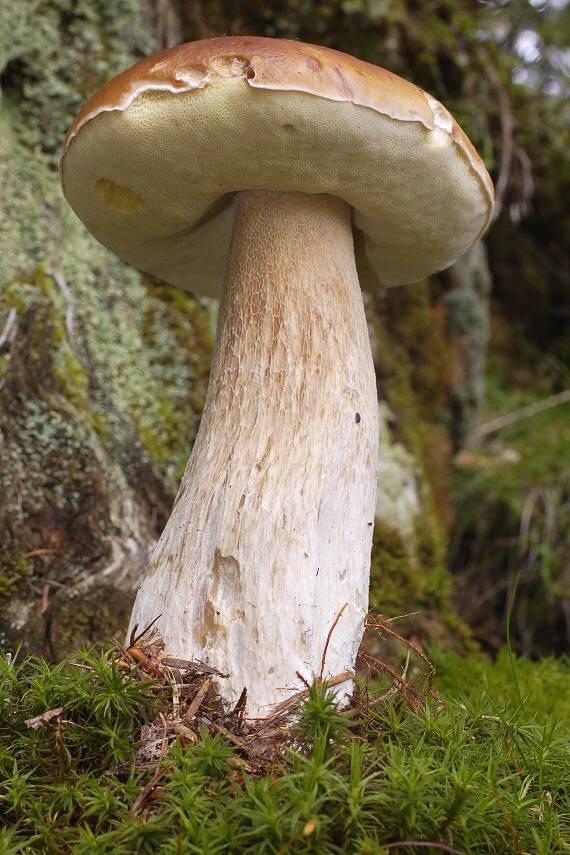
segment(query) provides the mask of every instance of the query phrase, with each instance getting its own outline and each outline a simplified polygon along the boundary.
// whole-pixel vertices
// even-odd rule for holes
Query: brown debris
[[[436,702],[439,710],[442,704],[441,696],[432,688],[436,672],[432,662],[417,644],[393,630],[389,621],[379,614],[369,613],[366,620],[366,637],[389,638],[408,650],[408,658],[411,654],[426,666],[424,671],[416,666],[412,668],[412,676],[408,677],[408,661],[402,674],[398,674],[394,667],[370,652],[363,642],[358,655],[359,672],[364,669],[366,680],[366,695],[369,676],[388,675],[391,679],[391,685],[385,693],[365,701],[363,707],[368,708],[384,702],[398,693],[412,709],[416,711],[423,707],[428,699]]]
[[[140,770],[158,770],[133,804],[132,812],[139,815],[154,798],[165,765],[161,762],[168,750],[177,740],[185,744],[198,743],[200,731],[221,734],[237,751],[231,765],[237,772],[245,771],[251,774],[263,774],[284,758],[286,749],[297,745],[295,722],[311,688],[304,679],[305,688],[275,706],[266,718],[252,719],[245,715],[247,692],[245,687],[233,708],[228,708],[218,694],[217,685],[226,676],[204,663],[165,655],[164,646],[156,631],[150,627],[138,636],[133,632],[128,649],[117,646],[117,663],[122,672],[139,673],[142,678],[152,678],[157,684],[153,690],[163,697],[167,692],[171,700],[167,710],[142,728],[135,754],[136,767]],[[439,696],[431,689],[435,670],[427,656],[417,645],[395,632],[381,615],[368,615],[367,634],[394,640],[407,651],[407,660],[403,669],[396,663],[388,664],[363,646],[359,654],[357,675],[348,670],[329,679],[315,678],[321,686],[334,687],[353,680],[357,683],[353,698],[341,711],[354,720],[393,698],[417,711],[430,699],[440,703]],[[385,682],[375,694],[370,694],[369,680],[380,678]],[[327,643],[342,615],[342,608],[329,632]],[[324,666],[326,655],[326,646],[321,660]],[[410,665],[412,657],[419,664]]]
[[[46,711],[25,721],[25,724],[28,729],[35,730],[60,724],[63,711],[63,708],[55,708]]]
[[[130,810],[132,814],[137,815],[141,813],[149,800],[154,794],[158,786],[160,780],[166,772],[166,767],[162,766],[158,766],[155,771],[151,779],[141,791],[135,800]]]
[[[210,687],[211,682],[211,678],[207,678],[201,685],[186,712],[184,717],[187,722],[192,722],[202,702]]]

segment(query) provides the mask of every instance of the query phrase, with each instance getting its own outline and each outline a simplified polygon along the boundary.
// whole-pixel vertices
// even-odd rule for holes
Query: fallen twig
[[[166,771],[166,766],[158,765],[151,779],[139,794],[135,800],[131,808],[131,813],[137,815],[142,810],[149,798],[155,791],[161,778],[163,777]]]
[[[397,673],[391,666],[371,654],[367,651],[362,651],[360,655],[366,662],[381,671],[389,675],[407,693],[413,697],[415,702],[421,702],[422,698],[419,691],[413,686],[401,677]]]
[[[160,666],[153,662],[140,648],[133,646],[129,646],[126,651],[127,655],[141,667],[151,675],[158,678],[162,677],[164,673]]]
[[[384,632],[397,640],[405,646],[426,664],[428,668],[428,685],[430,689],[432,685],[436,670],[433,664],[420,648],[408,639],[399,634],[389,627],[387,622],[382,615],[367,615],[366,627],[370,629],[375,629]]]

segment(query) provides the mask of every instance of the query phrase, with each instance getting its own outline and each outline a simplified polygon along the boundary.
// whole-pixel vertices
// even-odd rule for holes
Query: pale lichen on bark
[[[137,579],[167,511],[197,426],[207,378],[211,337],[207,307],[164,286],[148,283],[95,243],[62,200],[56,163],[67,128],[83,99],[106,79],[152,48],[137,0],[57,3],[22,0],[1,6],[0,79],[0,333],[12,322],[0,349],[0,527],[2,542],[1,574],[8,580],[17,572],[19,582],[3,597],[1,631],[9,638],[25,637],[32,647],[46,650],[52,611],[61,611],[61,584],[70,589],[83,580],[76,594],[103,583],[130,589]],[[47,584],[49,592],[47,612],[41,613],[39,593]],[[65,648],[54,640],[52,654]]]

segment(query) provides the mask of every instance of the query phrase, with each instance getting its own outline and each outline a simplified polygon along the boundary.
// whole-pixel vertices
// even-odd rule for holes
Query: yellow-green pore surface
[[[354,208],[354,224],[364,238],[357,242],[360,263],[364,254],[383,284],[392,285],[415,281],[454,262],[488,226],[494,193],[484,166],[448,112],[427,94],[390,73],[334,51],[300,43],[268,39],[226,38],[184,45],[148,59],[114,79],[88,102],[69,134],[61,164],[65,196],[95,237],[132,265],[189,290],[216,296],[221,293],[233,223],[235,193],[251,189],[330,194],[344,199]]]

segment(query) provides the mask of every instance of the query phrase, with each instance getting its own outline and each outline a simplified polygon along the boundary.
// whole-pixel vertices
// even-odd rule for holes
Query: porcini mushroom
[[[223,298],[209,388],[199,432],[171,514],[138,591],[131,622],[142,628],[155,620],[170,655],[203,660],[229,676],[218,688],[229,702],[246,687],[248,714],[262,715],[299,686],[299,679],[333,675],[353,669],[367,609],[372,528],[375,504],[378,424],[376,385],[358,275],[371,273],[386,286],[414,282],[453,263],[485,230],[492,214],[493,187],[482,161],[446,109],[422,90],[385,70],[335,51],[295,41],[225,37],[185,44],[146,59],[111,80],[88,101],[67,134],[61,166],[64,195],[95,237],[128,263],[189,291]]]

